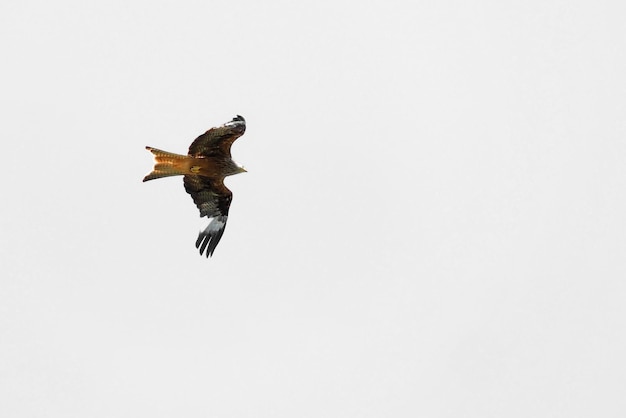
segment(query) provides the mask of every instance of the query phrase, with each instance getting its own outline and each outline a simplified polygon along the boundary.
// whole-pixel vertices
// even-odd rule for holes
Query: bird
[[[244,134],[246,127],[245,119],[237,114],[232,120],[218,127],[213,127],[195,139],[191,144],[188,151],[188,155],[177,154],[146,146],[147,150],[153,154],[155,162],[153,171],[143,178],[144,182],[164,177],[182,175],[185,190],[192,198],[200,213],[201,218],[207,217],[206,221],[201,228],[195,244],[201,255],[212,256],[224,232],[232,199],[232,192],[224,184],[224,177],[246,172],[244,168],[236,164],[231,157],[231,146],[235,140]]]

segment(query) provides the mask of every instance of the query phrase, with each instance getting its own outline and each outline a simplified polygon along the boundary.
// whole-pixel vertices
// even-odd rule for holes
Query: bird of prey
[[[246,128],[245,119],[238,115],[234,118],[221,126],[210,129],[193,141],[188,150],[188,155],[176,154],[145,146],[155,157],[155,165],[153,171],[143,178],[144,182],[162,177],[183,175],[184,189],[189,193],[200,212],[200,217],[207,217],[207,222],[200,230],[196,245],[201,255],[205,253],[207,258],[212,255],[224,232],[233,193],[224,184],[224,178],[228,176],[246,172],[244,168],[239,166],[232,160],[230,151],[232,143],[244,133]]]

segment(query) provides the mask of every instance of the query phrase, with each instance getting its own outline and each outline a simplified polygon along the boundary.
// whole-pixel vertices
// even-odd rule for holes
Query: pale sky
[[[0,5],[0,124],[3,147],[0,222],[0,417],[225,417],[360,417],[626,417],[626,122],[626,6],[616,1],[238,1],[4,1]],[[233,158],[249,172],[226,179],[234,196],[225,233],[211,260],[200,256],[194,246],[200,215],[178,177],[142,183],[154,160],[145,145],[183,154],[197,135],[238,115],[247,118],[247,132],[233,145]]]

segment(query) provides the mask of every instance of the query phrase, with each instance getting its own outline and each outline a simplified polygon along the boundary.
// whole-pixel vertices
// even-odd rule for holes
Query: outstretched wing
[[[200,212],[200,217],[207,217],[208,222],[205,227],[201,228],[196,244],[199,249],[201,255],[206,251],[206,258],[212,255],[224,232],[232,197],[232,193],[223,183],[222,179],[214,179],[193,175],[184,175],[184,182],[185,189],[192,197]]]
[[[188,154],[191,156],[198,157],[202,156],[206,157],[219,155],[230,157],[230,147],[235,140],[245,133],[246,125],[245,120],[242,116],[238,115],[230,121],[219,127],[212,128],[207,131],[194,140],[189,149]]]

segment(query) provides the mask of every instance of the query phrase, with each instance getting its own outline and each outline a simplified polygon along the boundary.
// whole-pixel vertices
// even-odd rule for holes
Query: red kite
[[[188,150],[188,155],[175,154],[146,146],[146,149],[154,154],[155,164],[153,171],[142,179],[146,181],[168,176],[183,175],[183,181],[186,192],[190,194],[200,213],[200,217],[208,217],[208,223],[200,232],[195,245],[199,250],[201,255],[205,252],[207,258],[212,255],[224,232],[232,197],[232,193],[223,183],[225,177],[245,172],[244,168],[239,166],[232,160],[230,151],[232,143],[244,133],[246,128],[245,119],[238,115],[230,121],[221,126],[210,129],[193,141]]]

